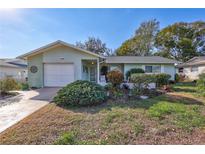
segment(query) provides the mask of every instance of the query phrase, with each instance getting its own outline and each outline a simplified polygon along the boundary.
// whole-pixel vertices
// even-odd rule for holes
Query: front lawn
[[[127,101],[120,100],[108,100],[108,102],[97,106],[87,107],[74,107],[65,108],[59,107],[54,104],[49,104],[41,109],[0,134],[0,144],[205,144],[205,99],[197,96],[194,85],[174,85],[174,92],[173,92],[145,100],[139,100],[139,99]]]

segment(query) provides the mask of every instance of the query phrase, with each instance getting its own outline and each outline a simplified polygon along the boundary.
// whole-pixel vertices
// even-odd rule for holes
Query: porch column
[[[99,63],[99,59],[97,59],[97,83],[99,83],[100,71],[100,69],[99,66],[100,68]]]

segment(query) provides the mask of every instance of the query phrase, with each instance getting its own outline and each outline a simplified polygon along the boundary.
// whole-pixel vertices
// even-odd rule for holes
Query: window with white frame
[[[152,73],[152,66],[145,66],[145,72],[148,73]]]
[[[198,72],[198,67],[197,66],[193,66],[192,68],[191,66],[191,72]]]
[[[146,66],[145,67],[145,72],[148,73],[161,73],[161,66],[159,65],[148,65]]]

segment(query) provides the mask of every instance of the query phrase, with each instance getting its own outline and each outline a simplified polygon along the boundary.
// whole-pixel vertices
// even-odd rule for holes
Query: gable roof
[[[17,58],[23,59],[27,59],[29,57],[40,53],[45,52],[49,49],[60,46],[64,46],[72,48],[85,53],[98,57],[103,58],[105,57],[102,56],[87,50],[79,48],[73,45],[63,41],[59,40],[56,41],[51,43],[36,49],[29,52],[25,54],[18,56]]]
[[[27,64],[23,61],[19,59],[0,59],[0,65],[1,67],[5,67],[20,68],[26,68],[27,66]]]
[[[179,63],[178,61],[162,57],[158,56],[112,56],[110,57],[106,57],[106,63],[132,63],[147,64],[151,64],[155,63],[160,64],[172,64]]]
[[[195,65],[205,65],[205,56],[201,56],[197,57],[194,57],[186,62],[184,63],[179,65],[178,67],[194,66]]]

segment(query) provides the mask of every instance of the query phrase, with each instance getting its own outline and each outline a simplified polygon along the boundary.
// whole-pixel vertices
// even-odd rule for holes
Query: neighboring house
[[[104,82],[101,80],[100,71],[102,66],[107,66],[108,70],[112,70],[118,68],[125,74],[129,69],[134,68],[140,67],[144,69],[148,73],[167,73],[171,75],[173,80],[175,73],[175,65],[176,61],[156,56],[150,57],[138,57],[134,56],[126,57],[128,56],[114,57],[104,57],[89,51],[79,48],[75,46],[62,41],[57,41],[37,49],[25,54],[18,57],[27,60],[28,64],[28,82],[31,87],[60,87],[72,82],[76,80],[86,80],[99,83]]]
[[[2,79],[6,77],[11,77],[19,81],[25,81],[27,76],[27,65],[25,61],[20,59],[0,59],[0,79]]]
[[[191,59],[184,63],[177,66],[178,70],[178,73],[186,76],[185,77],[185,78],[190,80],[194,80],[198,79],[199,75],[200,74],[205,73],[205,56],[200,56],[202,57],[195,57]]]

